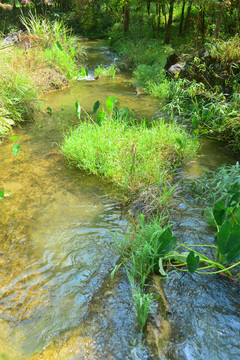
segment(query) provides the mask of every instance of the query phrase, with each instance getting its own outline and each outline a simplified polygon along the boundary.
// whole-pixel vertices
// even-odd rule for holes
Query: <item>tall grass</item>
[[[44,56],[49,66],[66,75],[69,80],[76,78],[79,72],[79,62],[85,57],[85,51],[78,38],[72,34],[71,30],[67,28],[62,20],[56,20],[52,22],[50,20],[35,16],[34,17],[31,12],[28,17],[21,16],[21,21],[27,30],[30,43],[41,48],[44,52]]]
[[[62,21],[58,21],[52,22],[30,14],[30,17],[23,17],[21,19],[28,32],[21,34],[18,46],[1,50],[0,65],[0,136],[7,132],[13,124],[33,117],[34,111],[39,107],[38,92],[49,90],[53,88],[61,88],[77,78],[79,71],[79,63],[84,55],[84,51],[78,39],[71,34]]]
[[[23,58],[18,57],[20,52],[15,50],[6,50],[1,52],[0,65],[0,136],[7,132],[13,124],[20,122],[23,119],[31,119],[35,110],[37,107],[37,93],[34,81],[26,72],[26,64],[23,60]]]
[[[231,38],[226,41],[220,39],[216,41],[213,43],[208,44],[207,46],[212,57],[221,62],[224,63],[238,62],[240,59],[240,38],[239,34],[236,34],[235,36]]]
[[[197,150],[197,144],[195,140],[189,136],[185,130],[175,123],[166,123],[162,118],[148,126],[146,122],[139,124],[134,123],[130,125],[120,119],[117,114],[112,112],[111,114],[105,114],[105,119],[100,126],[93,122],[86,119],[75,128],[71,128],[65,136],[64,142],[61,146],[61,151],[68,160],[70,164],[73,164],[79,168],[97,175],[102,176],[116,184],[123,190],[133,193],[140,189],[162,181],[163,174],[170,173],[177,167],[193,157]]]

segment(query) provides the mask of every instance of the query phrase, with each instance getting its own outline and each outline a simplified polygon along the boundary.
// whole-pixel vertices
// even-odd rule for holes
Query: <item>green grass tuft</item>
[[[170,172],[194,156],[197,150],[197,142],[183,129],[175,123],[166,123],[162,118],[155,122],[149,127],[145,123],[129,125],[119,119],[115,116],[105,114],[105,118],[100,127],[91,121],[86,120],[68,132],[61,147],[61,151],[71,164],[96,175],[103,176],[117,185],[124,190],[128,190],[134,192],[144,187],[157,183],[162,180],[163,174]]]

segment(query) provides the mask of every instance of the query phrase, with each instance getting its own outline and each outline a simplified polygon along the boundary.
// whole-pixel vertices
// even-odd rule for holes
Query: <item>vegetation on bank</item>
[[[14,46],[2,44],[0,50],[1,51],[0,68],[0,136],[9,130],[11,126],[23,120],[32,119],[34,112],[39,106],[38,93],[66,86],[70,81],[74,81],[77,77],[79,73],[80,62],[84,54],[84,50],[76,37],[72,36],[70,31],[66,27],[62,21],[56,21],[52,24],[49,20],[30,15],[28,18],[22,17],[22,22],[27,30],[23,33],[18,33],[18,41]]]

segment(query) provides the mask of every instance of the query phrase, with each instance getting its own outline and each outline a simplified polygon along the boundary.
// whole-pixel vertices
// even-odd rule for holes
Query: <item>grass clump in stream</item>
[[[88,117],[76,127],[71,128],[67,134],[61,147],[62,152],[69,162],[79,168],[100,176],[104,176],[108,180],[119,186],[123,191],[132,194],[143,188],[145,188],[152,184],[157,184],[170,175],[175,169],[195,155],[198,147],[196,140],[189,135],[185,130],[175,123],[166,123],[163,118],[149,123],[143,119],[139,124],[127,108],[122,108],[119,110],[111,101],[116,101],[116,99],[111,98],[106,100],[109,107],[108,111],[100,110],[95,121]]]
[[[94,76],[97,77],[103,76],[107,77],[111,77],[114,78],[117,72],[119,72],[119,70],[115,64],[113,64],[107,67],[103,66],[104,65],[99,65],[94,71]]]

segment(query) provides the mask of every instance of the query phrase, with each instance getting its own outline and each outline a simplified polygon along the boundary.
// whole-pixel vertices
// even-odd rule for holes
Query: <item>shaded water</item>
[[[0,268],[0,359],[100,359],[149,359],[154,357],[141,347],[135,312],[133,308],[130,288],[125,274],[120,272],[112,284],[109,275],[118,259],[111,246],[113,232],[118,231],[121,235],[127,229],[127,222],[118,203],[112,200],[114,192],[110,185],[104,183],[92,176],[67,168],[54,143],[60,140],[65,128],[76,121],[74,104],[77,99],[85,110],[91,112],[94,101],[99,100],[103,103],[109,95],[117,96],[119,103],[145,116],[157,115],[159,101],[146,95],[136,96],[134,89],[127,85],[128,78],[122,75],[115,79],[92,80],[92,69],[99,63],[110,64],[115,56],[98,42],[86,43],[89,56],[90,74],[87,80],[80,81],[71,88],[51,93],[45,97],[46,107],[51,105],[53,117],[46,116],[16,132],[20,137],[21,149],[17,160],[13,158],[11,141],[5,141],[0,148],[0,181],[4,183],[5,189],[14,193],[1,201]],[[180,279],[173,277],[165,288],[173,313],[169,317],[173,330],[167,359],[240,359],[239,344],[239,288],[224,279],[186,275]],[[179,219],[180,226],[175,230],[179,238],[195,242],[213,242],[213,236],[201,217],[201,209],[190,200],[182,205],[183,218]],[[227,149],[215,142],[205,141],[202,148],[202,157],[189,164],[184,170],[186,175],[194,176],[202,166],[211,167],[230,161]]]

